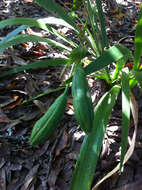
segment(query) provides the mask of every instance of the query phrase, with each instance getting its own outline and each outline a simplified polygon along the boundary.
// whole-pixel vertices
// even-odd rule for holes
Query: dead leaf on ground
[[[31,169],[30,170],[26,177],[24,181],[24,185],[22,186],[20,190],[29,190],[29,188],[34,182],[34,180],[38,171],[39,165],[38,163],[36,166],[35,166]]]
[[[64,131],[62,136],[58,144],[56,151],[56,156],[59,156],[60,152],[65,148],[66,148],[68,141],[68,137],[66,132]]]

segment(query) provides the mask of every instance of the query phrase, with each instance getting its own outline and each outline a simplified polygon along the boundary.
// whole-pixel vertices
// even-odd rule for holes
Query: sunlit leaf
[[[73,41],[68,38],[67,38],[64,36],[62,34],[52,27],[47,24],[52,24],[57,25],[55,24],[62,25],[68,27],[70,27],[70,25],[69,25],[61,19],[53,17],[51,17],[39,19],[27,18],[21,17],[19,18],[14,18],[6,19],[2,21],[0,21],[0,28],[3,28],[7,26],[18,25],[27,25],[31,27],[32,26],[40,28],[49,32],[52,34],[56,35],[57,36],[66,42],[70,44],[75,47],[77,47],[77,44],[73,42]]]
[[[78,188],[82,190],[90,190],[94,173],[97,163],[98,158],[100,153],[103,140],[106,127],[109,120],[110,115],[116,99],[118,95],[120,90],[120,86],[113,86],[111,90],[104,95],[99,101],[94,111],[94,125],[90,134],[91,135],[86,136],[81,147],[81,148],[77,162],[73,174],[70,190],[77,190]],[[105,113],[104,111],[105,108]]]
[[[115,62],[125,57],[125,59],[131,58],[132,56],[130,50],[123,46],[119,44],[118,44],[114,46],[113,46],[104,52],[104,54],[102,55],[94,61],[89,64],[85,68],[85,73],[88,74],[98,71],[101,69],[102,69],[111,64],[114,62]]]
[[[69,26],[73,26],[71,27],[77,31],[81,31],[80,30],[77,26],[75,22],[73,20],[61,6],[54,1],[56,0],[45,0],[47,1],[43,0],[36,0],[34,1],[42,7],[48,10],[50,13],[55,14],[55,13],[61,18],[69,24],[71,25]]]
[[[0,50],[2,50],[11,46],[26,42],[46,42],[47,44],[63,50],[70,51],[71,51],[71,48],[68,47],[60,43],[50,39],[41,37],[34,35],[24,34],[20,34],[22,35],[17,35],[17,36],[8,41],[1,42],[0,45]]]

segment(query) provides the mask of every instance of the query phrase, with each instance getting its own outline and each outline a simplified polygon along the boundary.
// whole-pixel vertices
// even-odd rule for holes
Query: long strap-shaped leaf
[[[108,45],[108,40],[106,32],[105,23],[104,15],[103,12],[102,8],[102,4],[101,0],[96,0],[97,10],[98,8],[98,14],[100,22],[102,37],[102,39],[103,51],[105,47],[108,47],[109,43]]]
[[[123,164],[125,164],[129,159],[133,153],[135,147],[135,143],[137,131],[138,117],[138,106],[134,96],[130,90],[131,107],[132,114],[134,121],[134,126],[135,126],[133,135],[132,137],[130,146],[125,156]],[[116,167],[105,176],[91,189],[93,190],[97,190],[100,184],[104,182],[107,179],[117,172],[120,168],[120,162]]]
[[[34,98],[29,98],[28,100],[24,100],[20,105],[25,104],[34,100],[37,100],[39,98],[52,93],[59,91],[64,89],[64,87],[58,87],[60,88],[51,89],[53,90],[48,90],[43,93],[37,94],[39,95],[32,97]]]
[[[7,48],[11,46],[26,42],[45,42],[49,45],[56,47],[63,50],[70,51],[71,51],[71,48],[69,48],[66,46],[60,43],[50,39],[41,37],[34,35],[25,34],[21,34],[6,42],[5,41],[2,43],[0,43],[0,50]]]
[[[72,26],[72,28],[76,30],[76,31],[80,31],[79,27],[77,26],[73,20],[60,5],[55,2],[55,0],[35,0],[36,4],[37,3],[42,7],[46,9],[51,13],[54,13],[59,14],[57,15],[65,21]]]
[[[131,54],[130,50],[123,46],[119,44],[118,44],[114,46],[113,46],[110,48],[101,56],[94,61],[89,64],[89,65],[85,67],[85,72],[86,74],[90,74],[104,68],[105,67],[123,58],[124,57],[131,58],[132,55]]]
[[[94,7],[94,6],[91,1],[92,0],[86,0],[88,1],[84,1],[84,6],[86,9],[90,23],[92,32],[88,31],[90,30],[87,31],[91,39],[91,42],[97,55],[101,55],[102,51],[101,50],[101,41],[100,37],[101,39],[100,33],[101,33],[98,26],[98,19],[96,15],[96,7]]]
[[[51,29],[49,28],[48,27],[44,22],[36,20],[37,19],[27,18],[21,17],[23,18],[14,18],[6,19],[2,21],[0,21],[0,28],[3,28],[7,26],[16,25],[21,25],[21,24],[25,25],[34,26],[45,30],[48,31]]]
[[[55,29],[48,25],[52,23],[52,24],[57,23],[60,25],[61,24],[65,25],[65,23],[66,22],[61,21],[61,19],[56,18],[52,17],[44,19],[36,19],[38,20],[31,18],[27,18],[22,17],[18,18],[12,18],[1,21],[0,22],[0,28],[3,28],[7,26],[16,25],[22,25],[20,24],[31,26],[37,27],[47,31],[61,38],[61,39],[75,47],[77,47],[76,43],[75,43],[71,40],[67,38]],[[67,25],[65,26],[69,27],[69,25]]]
[[[99,57],[94,61],[93,61],[90,63],[84,68],[86,75],[93,73],[100,70],[113,63],[113,62],[117,62],[118,60],[123,59],[126,61],[129,59],[127,58],[132,58],[132,54],[130,50],[122,45],[118,44],[114,46],[113,46],[107,50],[106,50],[104,54]],[[70,83],[72,80],[72,78],[70,78],[63,83],[64,85]]]
[[[130,119],[130,91],[129,82],[129,78],[127,70],[124,70],[123,68],[122,74],[122,78],[121,76],[122,82],[122,135],[121,146],[121,150],[120,167],[120,171],[121,171],[124,159],[124,158],[126,151],[127,147],[127,143],[129,127]]]
[[[32,69],[41,68],[51,66],[59,66],[64,65],[68,63],[68,59],[45,59],[45,60],[34,62],[30,64],[24,66],[20,66],[10,70],[6,72],[4,72],[0,74],[0,78],[10,75],[15,74],[22,71]]]
[[[108,92],[102,97],[95,108],[94,113],[94,125],[90,135],[86,136],[81,147],[80,153],[77,162],[73,175],[70,190],[79,190],[77,189],[86,190],[90,190],[91,185],[98,158],[100,153],[103,140],[106,127],[109,120],[110,115],[116,99],[119,93],[120,89],[120,87],[116,85]]]
[[[128,49],[121,45],[116,45],[110,48],[101,56],[94,61],[89,64],[85,69],[85,73],[88,74],[95,72],[101,69],[102,69],[108,65],[113,63],[114,62],[119,60],[125,56],[127,57],[131,57],[131,53]],[[17,67],[17,68],[11,70],[0,75],[0,79],[1,78],[10,74],[14,74],[27,69],[31,69],[35,67],[35,66],[39,68],[40,68],[40,62],[37,62],[30,64],[26,66]],[[41,68],[42,66],[42,65],[46,67],[46,66],[57,66],[57,65],[62,64],[67,64],[67,60],[68,62],[67,58],[64,63],[64,61],[62,62],[63,59],[59,59],[59,61],[55,59],[56,60],[47,60],[42,61],[44,64],[45,65],[41,64]]]
[[[28,25],[23,25],[17,28],[13,31],[8,34],[7,36],[3,38],[0,42],[1,43],[5,42],[11,39],[17,35],[22,31],[28,28]]]
[[[140,62],[140,58],[142,54],[142,4],[141,7],[139,14],[138,23],[136,27],[135,39],[134,44],[134,66],[133,70],[136,70],[138,67]]]

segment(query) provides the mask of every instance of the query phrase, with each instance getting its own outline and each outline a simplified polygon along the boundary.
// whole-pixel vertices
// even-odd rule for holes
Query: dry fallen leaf
[[[5,116],[1,116],[3,117],[0,117],[0,123],[9,123],[9,119]]]
[[[123,13],[121,14],[117,14],[112,16],[112,17],[120,19],[126,16],[127,15]]]
[[[3,108],[4,110],[8,109],[12,109],[19,105],[23,100],[23,98],[18,98],[17,100]]]
[[[66,132],[64,130],[64,132],[60,140],[56,150],[56,156],[59,156],[60,152],[65,148],[66,148],[68,141],[68,137]]]

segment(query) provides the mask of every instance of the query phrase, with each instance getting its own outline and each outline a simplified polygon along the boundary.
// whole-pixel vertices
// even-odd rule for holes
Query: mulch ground
[[[58,129],[52,137],[42,145],[34,147],[30,146],[29,139],[34,123],[38,120],[49,107],[54,100],[60,95],[62,91],[46,95],[36,100],[21,104],[23,101],[45,92],[59,87],[63,80],[60,76],[61,68],[57,68],[50,67],[45,69],[32,70],[26,71],[0,79],[0,190],[68,190],[79,151],[85,134],[82,131],[77,124],[72,108],[72,98],[70,93],[68,99],[68,103],[66,111],[61,121]],[[134,35],[137,17],[139,8],[138,7],[139,1],[126,0],[128,1],[122,1],[123,5],[117,4],[103,2],[103,7],[106,15],[107,31],[111,46],[119,42],[134,51]],[[142,131],[141,127],[142,121],[142,90],[136,87],[133,91],[139,107],[139,119],[135,150],[129,161],[125,164],[124,171],[121,176],[117,173],[104,182],[98,189],[103,190],[141,190],[142,188]],[[118,100],[111,116],[107,129],[100,157],[94,177],[93,185],[95,184],[118,164],[120,156],[121,128],[121,104]],[[61,57],[65,56],[62,52],[50,47],[46,44],[26,43],[5,50],[0,52],[0,73],[16,66],[24,65],[34,61],[48,58]],[[22,17],[41,18],[51,16],[48,12],[32,2],[21,0],[1,0],[0,5],[0,20],[13,17]],[[102,81],[94,79],[90,81],[94,107],[108,87]],[[39,30],[35,28],[29,28],[26,32],[42,36],[47,35],[44,31]],[[5,27],[0,32],[1,39],[16,27]],[[70,8],[72,1],[67,1],[56,1],[67,9]],[[130,130],[130,138],[134,130],[133,122],[131,119]],[[115,5],[121,7],[121,13],[114,9]],[[65,30],[61,26],[58,30]],[[70,36],[74,35],[69,30]]]

